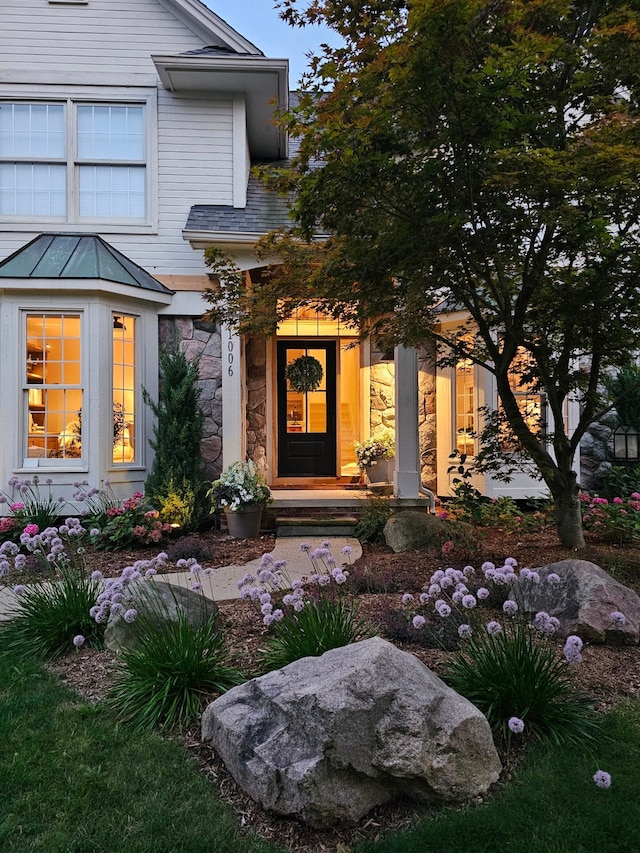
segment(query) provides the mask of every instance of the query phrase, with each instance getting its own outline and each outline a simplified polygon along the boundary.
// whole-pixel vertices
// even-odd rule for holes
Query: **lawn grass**
[[[106,853],[166,853],[170,851],[230,853],[273,853],[275,847],[237,831],[235,815],[217,799],[214,789],[179,743],[155,734],[133,734],[129,729],[118,727],[105,709],[87,704],[36,663],[18,659],[6,653],[0,655],[0,849],[17,853],[32,851],[80,853],[99,851]]]
[[[200,773],[179,742],[152,734],[137,734],[117,725],[105,709],[87,704],[35,663],[0,654],[0,850],[54,853],[143,853],[276,853],[280,848],[238,831],[234,814],[217,799],[215,789]],[[637,853],[640,847],[640,700],[626,702],[605,721],[608,738],[597,746],[591,759],[579,748],[535,747],[507,785],[484,806],[443,810],[424,818],[413,830],[359,845],[354,853],[556,853]],[[591,778],[596,769],[608,770],[614,779],[610,790],[598,789]]]

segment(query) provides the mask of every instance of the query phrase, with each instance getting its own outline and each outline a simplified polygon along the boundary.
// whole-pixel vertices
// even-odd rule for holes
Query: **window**
[[[141,104],[96,104],[67,101],[59,103],[0,102],[0,215],[48,218],[74,222],[114,220],[120,222],[145,222],[147,215],[147,176],[145,122],[145,107]]]
[[[134,317],[113,314],[113,392],[112,396],[113,406],[113,447],[112,460],[114,464],[131,463],[135,458],[135,391],[136,387],[135,366],[135,339],[136,321]]]
[[[58,459],[78,458],[82,456],[82,423],[83,395],[81,361],[81,316],[77,314],[51,314],[29,313],[26,317],[26,345],[24,383],[25,410],[27,421],[25,458],[33,458]]]
[[[521,413],[529,429],[535,434],[544,437],[546,433],[546,411],[544,395],[536,390],[536,383],[527,378],[530,356],[523,350],[519,350],[509,370],[509,383]],[[503,416],[501,420],[501,430],[500,447],[505,452],[510,452],[516,450],[517,442]]]
[[[455,366],[455,411],[454,415],[455,435],[455,447],[459,454],[470,456],[475,455],[475,420],[476,412],[475,369],[473,362],[469,359],[461,359]]]

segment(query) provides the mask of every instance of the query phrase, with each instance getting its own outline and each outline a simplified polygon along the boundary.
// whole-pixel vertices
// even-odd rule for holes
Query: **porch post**
[[[418,496],[420,483],[418,427],[418,362],[417,349],[413,347],[397,346],[394,353],[395,369],[395,442],[396,448],[394,482],[394,496],[399,497],[409,497],[414,498]]]
[[[234,462],[246,460],[246,433],[245,398],[243,377],[244,369],[244,344],[242,339],[226,325],[221,325],[222,362],[222,461],[225,469]]]

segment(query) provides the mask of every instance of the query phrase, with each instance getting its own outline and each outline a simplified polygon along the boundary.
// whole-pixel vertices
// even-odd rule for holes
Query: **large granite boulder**
[[[128,587],[126,609],[135,609],[138,615],[135,621],[131,623],[125,621],[123,614],[112,614],[106,627],[104,641],[107,648],[117,653],[121,652],[123,648],[135,648],[139,643],[141,627],[159,629],[168,621],[176,621],[179,613],[184,614],[191,625],[200,626],[209,618],[217,613],[218,609],[214,601],[193,590],[163,581],[140,580]]]
[[[640,641],[640,598],[635,592],[616,581],[602,569],[591,562],[580,560],[566,560],[536,569],[542,581],[538,584],[519,579],[512,592],[522,603],[526,612],[532,615],[542,610],[557,618],[560,623],[559,633],[563,635],[576,634],[585,641],[600,643],[635,644]],[[610,615],[615,612],[624,614],[624,625],[613,623]],[[560,582],[554,584],[547,581],[548,576],[553,573],[560,577]]]
[[[355,821],[376,806],[404,795],[423,802],[459,802],[483,793],[498,779],[501,767],[488,722],[478,709],[451,689],[416,658],[381,639],[374,638],[326,652],[320,657],[303,659],[228,691],[208,706],[202,718],[202,740],[210,741],[239,785],[266,809],[281,815],[294,816],[315,827]]]
[[[406,510],[392,516],[387,520],[383,532],[386,544],[396,553],[414,550],[424,547],[434,545],[439,546],[448,540],[459,541],[469,536],[471,529],[469,525],[459,522],[452,522],[424,512]]]

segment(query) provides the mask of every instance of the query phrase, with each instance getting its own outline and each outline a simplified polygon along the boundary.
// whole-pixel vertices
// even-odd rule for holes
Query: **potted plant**
[[[302,355],[297,358],[286,367],[285,374],[292,390],[301,393],[305,393],[316,390],[320,386],[323,376],[323,369],[321,364],[315,357],[307,355]]]
[[[259,535],[262,513],[265,507],[271,500],[271,492],[263,475],[259,471],[254,461],[249,460],[235,462],[226,469],[217,480],[212,482],[208,495],[212,503],[212,513],[220,508],[224,510],[230,535],[235,538],[254,538]]]
[[[388,482],[391,478],[389,460],[395,459],[395,445],[393,436],[390,432],[386,431],[376,436],[371,436],[361,442],[354,443],[358,466],[362,472],[366,473],[370,482]]]

